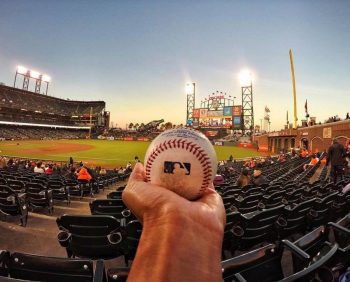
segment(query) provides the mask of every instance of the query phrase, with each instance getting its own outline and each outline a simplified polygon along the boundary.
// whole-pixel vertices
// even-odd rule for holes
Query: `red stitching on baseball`
[[[151,165],[157,156],[166,149],[168,149],[167,145],[168,143],[169,148],[181,148],[192,153],[198,159],[203,170],[203,178],[201,187],[196,196],[200,196],[201,194],[208,186],[212,177],[211,174],[213,173],[209,156],[205,152],[201,147],[191,142],[184,139],[171,139],[157,145],[157,146],[152,152],[149,156],[146,162],[146,175],[147,181],[150,181],[150,175]]]

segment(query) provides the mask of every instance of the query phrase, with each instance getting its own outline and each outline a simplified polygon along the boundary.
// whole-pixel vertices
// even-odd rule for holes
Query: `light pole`
[[[240,72],[239,78],[241,87],[242,99],[242,109],[243,127],[242,129],[243,133],[247,130],[253,131],[254,127],[254,121],[253,100],[252,75],[250,71],[248,70],[244,70]]]
[[[193,110],[195,107],[195,83],[193,82],[191,82],[186,84],[185,90],[187,97],[187,105],[186,124],[188,125],[192,125],[193,119]]]

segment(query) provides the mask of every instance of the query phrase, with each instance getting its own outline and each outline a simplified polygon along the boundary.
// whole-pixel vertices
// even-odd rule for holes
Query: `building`
[[[300,147],[300,148],[304,147],[313,152],[327,150],[331,144],[333,139],[337,139],[342,144],[347,144],[350,140],[350,119],[340,121],[315,125],[307,127],[302,127],[295,129],[290,128],[257,136],[253,136],[253,140],[259,148],[260,151],[267,151],[273,153],[278,153],[282,151],[286,152],[293,148]]]

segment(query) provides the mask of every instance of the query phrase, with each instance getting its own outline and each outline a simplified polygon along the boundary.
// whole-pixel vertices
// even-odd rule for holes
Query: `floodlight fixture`
[[[50,82],[51,81],[51,77],[45,74],[43,74],[41,80],[45,82]]]
[[[23,66],[17,66],[14,82],[14,87],[16,87],[17,76],[19,75],[23,77],[23,82],[22,89],[28,91],[29,87],[29,84],[31,79],[35,79],[35,93],[40,93],[41,86],[43,82],[46,83],[46,89],[45,93],[47,96],[49,83],[51,81],[51,77],[46,74],[42,74],[37,71],[33,70],[31,70]]]
[[[244,70],[242,70],[239,75],[239,79],[241,87],[245,87],[253,85],[252,84],[252,75],[250,71],[246,69]]]
[[[193,95],[195,90],[195,83],[190,82],[186,84],[185,91],[187,95]]]
[[[28,73],[28,69],[26,67],[22,66],[17,66],[17,73],[19,74],[26,75]]]
[[[32,70],[30,70],[30,77],[36,79],[40,79],[40,75],[41,76],[39,72]]]

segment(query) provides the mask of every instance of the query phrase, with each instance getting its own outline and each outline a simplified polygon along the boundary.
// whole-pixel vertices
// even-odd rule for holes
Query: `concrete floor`
[[[59,257],[67,257],[65,249],[59,245],[57,238],[58,230],[56,222],[56,218],[64,214],[77,215],[90,215],[89,203],[95,199],[106,199],[109,192],[115,191],[117,187],[124,183],[118,183],[108,188],[93,197],[85,197],[82,199],[73,196],[71,199],[71,204],[67,206],[66,202],[55,201],[53,215],[48,214],[47,210],[43,210],[29,213],[26,227],[19,226],[19,218],[9,217],[5,218],[0,214],[0,250],[7,250],[11,252],[21,252],[46,256]],[[105,262],[107,267],[124,266],[122,257]]]

